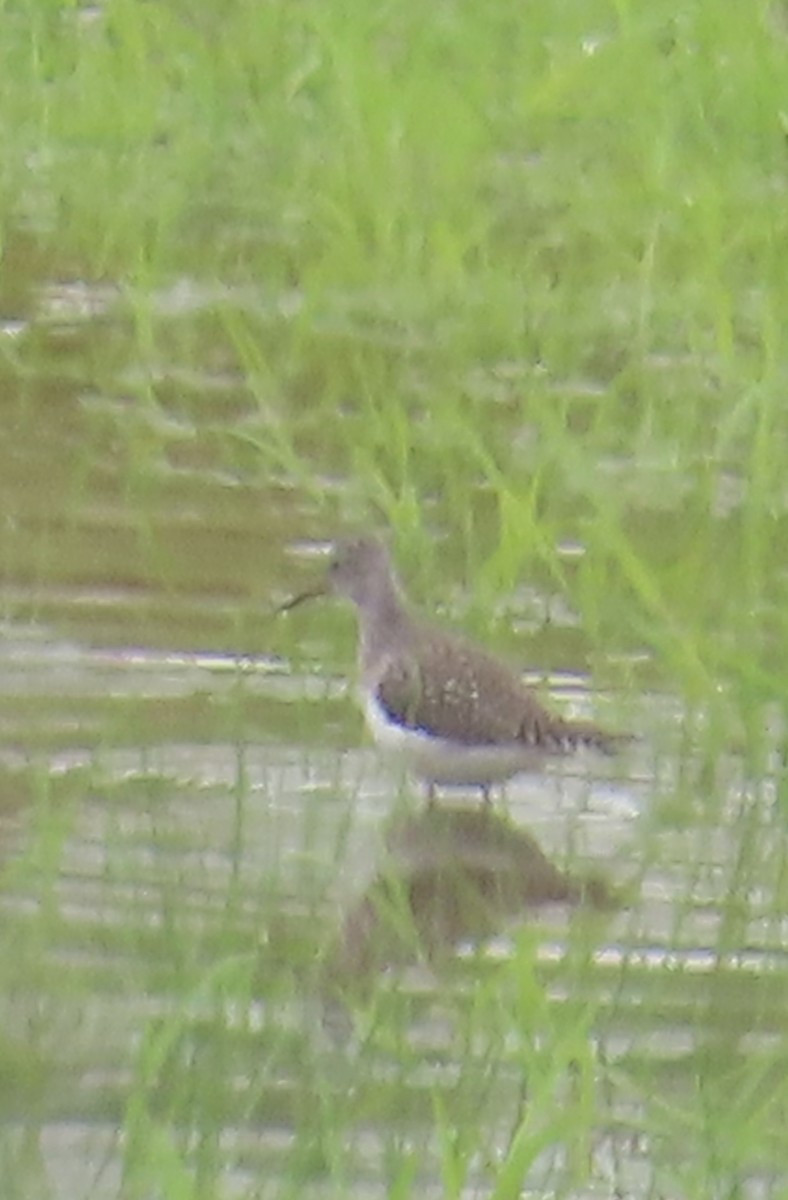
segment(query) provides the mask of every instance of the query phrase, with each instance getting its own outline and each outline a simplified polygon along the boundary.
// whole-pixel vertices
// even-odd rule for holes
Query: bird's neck
[[[381,659],[398,646],[412,624],[412,619],[399,589],[393,579],[382,580],[370,602],[358,605],[359,637],[359,666],[362,678],[372,672]]]

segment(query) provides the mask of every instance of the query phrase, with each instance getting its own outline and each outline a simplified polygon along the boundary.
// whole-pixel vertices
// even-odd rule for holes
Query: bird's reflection
[[[450,953],[459,941],[487,939],[533,907],[555,902],[583,904],[595,909],[618,908],[619,900],[603,878],[574,878],[552,864],[531,835],[494,810],[431,805],[417,814],[395,817],[387,831],[385,853],[369,889],[347,910],[326,962],[326,983],[333,992],[366,988],[378,972],[389,966],[425,960],[433,963],[443,954]]]

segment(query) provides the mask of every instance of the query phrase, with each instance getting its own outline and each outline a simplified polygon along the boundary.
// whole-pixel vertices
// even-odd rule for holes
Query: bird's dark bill
[[[286,601],[275,610],[277,614],[289,611],[310,600],[321,597],[326,596],[326,589],[322,587],[303,592]]]

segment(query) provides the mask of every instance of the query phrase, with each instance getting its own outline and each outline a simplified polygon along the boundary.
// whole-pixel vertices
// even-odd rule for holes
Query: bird
[[[399,759],[407,770],[425,783],[429,804],[435,803],[438,788],[462,787],[480,789],[485,805],[491,804],[491,788],[523,772],[537,771],[549,761],[585,746],[612,755],[630,735],[608,732],[589,721],[568,719],[551,711],[508,664],[466,637],[430,623],[413,612],[402,589],[383,539],[371,534],[336,540],[324,579],[318,585],[287,600],[277,611],[284,612],[318,596],[335,595],[353,603],[358,622],[358,693],[368,727],[377,746]]]

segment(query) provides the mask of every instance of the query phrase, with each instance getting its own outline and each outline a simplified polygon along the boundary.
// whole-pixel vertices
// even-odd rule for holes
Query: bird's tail
[[[616,754],[629,744],[636,740],[636,734],[604,730],[591,721],[564,721],[561,739],[567,749],[573,749],[579,746],[585,746],[611,756]]]

